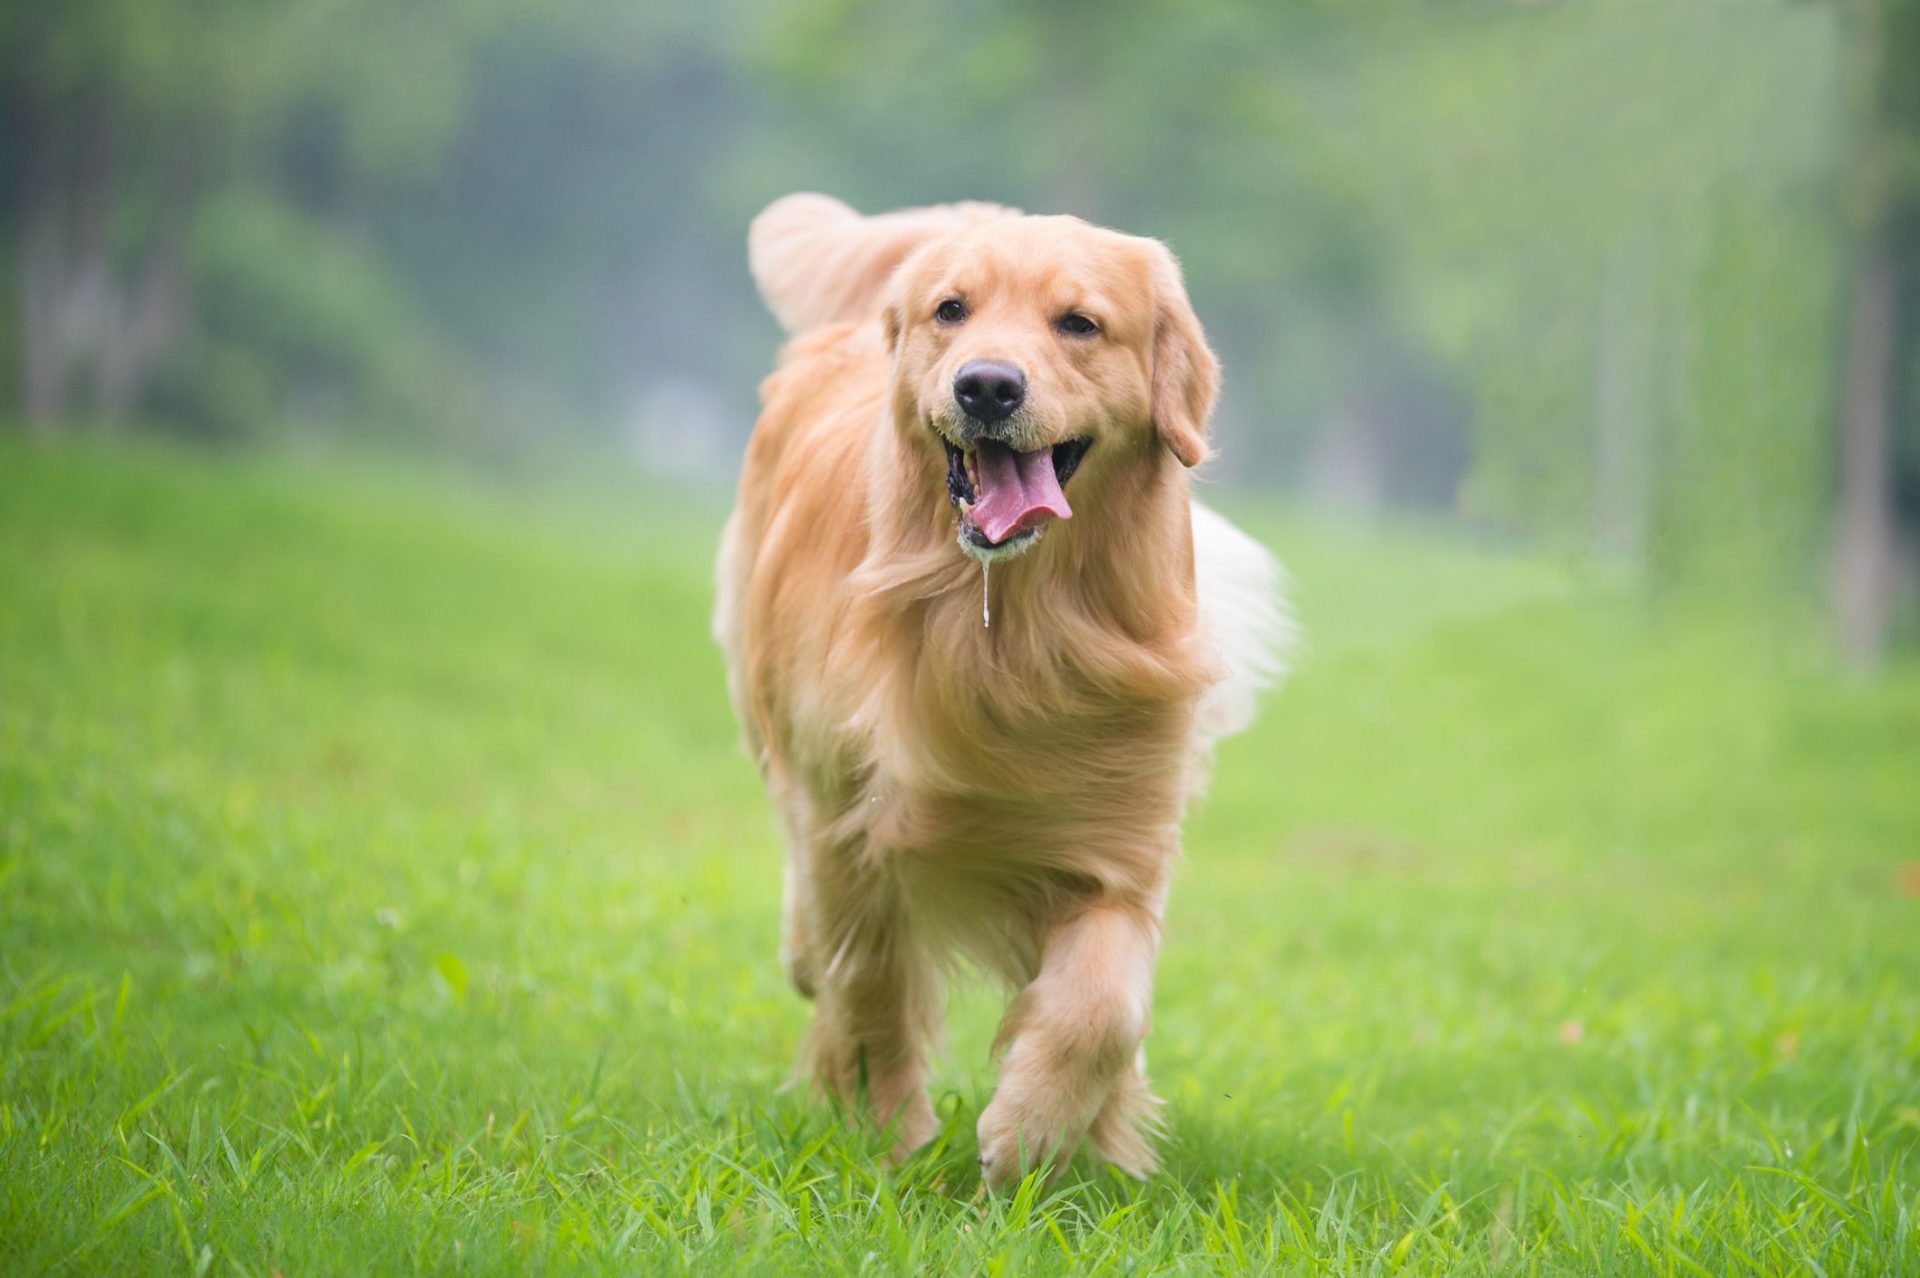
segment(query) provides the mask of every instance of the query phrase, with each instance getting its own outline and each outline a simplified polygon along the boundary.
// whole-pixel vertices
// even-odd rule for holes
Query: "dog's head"
[[[1107,231],[1070,217],[1021,217],[987,222],[935,240],[908,257],[893,278],[884,326],[894,357],[891,410],[910,447],[945,456],[946,491],[926,494],[929,501],[949,500],[959,513],[961,546],[986,560],[1019,553],[1033,544],[1050,521],[1072,517],[1068,488],[1079,502],[1125,493],[1124,476],[1173,458],[1190,467],[1202,461],[1219,374],[1171,253],[1156,241]]]

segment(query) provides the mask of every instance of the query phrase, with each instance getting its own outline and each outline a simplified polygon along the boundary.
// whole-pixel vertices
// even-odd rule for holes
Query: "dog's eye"
[[[950,298],[940,303],[935,312],[935,319],[944,324],[958,324],[964,321],[968,313],[965,303],[958,299]]]
[[[1088,337],[1098,334],[1100,330],[1098,324],[1088,316],[1078,312],[1069,312],[1056,321],[1056,328],[1062,333],[1077,337]]]

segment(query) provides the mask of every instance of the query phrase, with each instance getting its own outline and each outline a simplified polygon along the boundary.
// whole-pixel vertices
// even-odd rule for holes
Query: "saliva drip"
[[[991,623],[990,610],[990,593],[989,584],[991,563],[983,558],[981,562],[983,579],[983,605],[982,610],[983,628],[990,628]]]

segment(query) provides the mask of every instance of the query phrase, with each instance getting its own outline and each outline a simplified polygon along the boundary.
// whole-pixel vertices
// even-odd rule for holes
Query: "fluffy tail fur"
[[[966,202],[864,216],[839,200],[821,194],[797,193],[774,201],[752,221],[748,238],[750,271],[766,304],[789,334],[878,314],[887,281],[905,258],[927,241],[978,223],[1018,215],[1018,211],[990,203]]]
[[[1260,692],[1277,684],[1286,671],[1286,660],[1298,636],[1285,596],[1285,572],[1266,549],[1223,517],[1196,501],[1192,505],[1197,593],[1200,623],[1227,674],[1203,697],[1195,722],[1202,739],[1210,742],[1246,729],[1255,717]]]

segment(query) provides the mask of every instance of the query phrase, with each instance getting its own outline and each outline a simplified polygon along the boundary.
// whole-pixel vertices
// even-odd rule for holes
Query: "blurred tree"
[[[222,193],[236,183],[253,184],[283,155],[293,169],[308,169],[316,157],[302,123],[339,116],[349,160],[318,192],[293,181],[264,186],[282,204],[282,231],[299,236],[293,225],[310,215],[298,195],[325,195],[323,214],[345,222],[373,175],[428,166],[457,115],[462,33],[494,6],[469,6],[457,23],[437,11],[410,7],[407,17],[371,0],[322,0],[294,5],[259,5],[246,0],[74,0],[57,5],[16,5],[0,10],[0,102],[9,146],[0,155],[0,227],[11,250],[3,261],[18,301],[18,397],[27,420],[44,430],[72,420],[123,420],[139,412],[174,407],[203,425],[283,409],[287,399],[267,392],[282,371],[262,364],[252,330],[207,329],[208,297],[250,271],[298,283],[281,301],[336,287],[341,248],[308,254],[282,234],[263,257],[247,258],[248,235],[208,245],[226,231],[263,224],[229,216]],[[387,338],[418,345],[419,330],[387,324]],[[232,393],[246,384],[261,394]]]
[[[1898,420],[1920,411],[1913,370],[1920,366],[1915,347],[1920,324],[1920,144],[1920,4],[1913,0],[1855,0],[1847,4],[1851,140],[1845,203],[1852,240],[1848,270],[1847,358],[1838,426],[1839,481],[1833,595],[1836,626],[1843,653],[1857,666],[1868,669],[1880,663],[1889,640],[1898,578]]]
[[[77,0],[59,5],[12,5],[0,17],[0,67],[4,67],[5,159],[0,185],[0,219],[15,250],[11,264],[20,307],[23,401],[29,420],[44,426],[73,415],[124,415],[135,406],[147,379],[176,337],[186,306],[185,254],[196,197],[205,180],[203,161],[237,84],[235,72],[250,21],[242,4],[201,6],[140,0]]]

